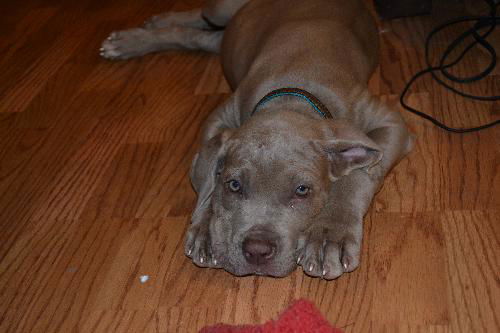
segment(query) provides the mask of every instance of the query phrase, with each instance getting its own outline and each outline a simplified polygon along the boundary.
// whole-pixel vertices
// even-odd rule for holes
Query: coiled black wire
[[[435,74],[439,71],[444,77],[453,82],[465,84],[475,82],[484,78],[492,72],[497,64],[497,54],[495,49],[486,39],[494,30],[500,22],[500,16],[497,15],[497,10],[500,3],[495,4],[493,0],[483,0],[489,5],[490,11],[488,15],[480,16],[468,16],[450,20],[440,25],[432,30],[427,37],[425,47],[425,53],[427,68],[419,72],[412,77],[405,87],[401,95],[400,100],[401,105],[408,111],[413,113],[431,122],[444,130],[456,133],[464,133],[480,131],[500,124],[500,119],[477,127],[465,128],[453,128],[448,126],[429,115],[413,108],[407,104],[404,99],[410,88],[417,79],[426,74],[430,73],[436,81],[447,89],[461,96],[475,100],[486,101],[495,101],[500,100],[500,95],[486,96],[477,96],[466,93],[451,86]],[[429,53],[429,46],[432,39],[435,35],[451,25],[458,24],[464,22],[476,22],[473,26],[464,32],[451,43],[444,52],[438,66],[432,66]],[[450,73],[448,69],[459,63],[468,52],[476,46],[483,47],[489,54],[490,58],[490,62],[486,68],[477,74],[467,77],[459,77]],[[463,49],[460,55],[454,60],[449,63],[446,63],[451,53],[467,39],[471,34],[475,40]],[[482,34],[479,32],[487,28],[487,31]]]

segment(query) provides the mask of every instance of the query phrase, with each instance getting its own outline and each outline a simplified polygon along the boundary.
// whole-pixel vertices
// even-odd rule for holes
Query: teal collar
[[[296,88],[282,88],[280,89],[274,90],[269,93],[262,98],[256,105],[251,114],[252,117],[258,110],[262,106],[268,102],[278,97],[285,96],[293,96],[298,97],[303,99],[311,105],[316,112],[320,114],[323,118],[328,119],[333,118],[331,114],[324,104],[317,98],[312,94],[304,90]]]

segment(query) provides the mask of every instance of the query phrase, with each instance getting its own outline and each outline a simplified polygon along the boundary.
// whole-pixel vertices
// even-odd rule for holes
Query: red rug
[[[299,300],[290,306],[285,312],[281,314],[277,320],[270,321],[262,325],[257,325],[253,326],[249,325],[235,326],[221,324],[204,328],[198,333],[342,333],[342,331],[331,326],[313,304],[305,300]]]

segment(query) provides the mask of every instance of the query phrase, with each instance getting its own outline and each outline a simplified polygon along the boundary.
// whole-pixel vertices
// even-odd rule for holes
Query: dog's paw
[[[197,266],[202,267],[210,267],[214,268],[218,266],[218,262],[213,253],[211,245],[210,235],[208,225],[207,223],[200,223],[197,225],[191,225],[188,230],[186,239],[185,248],[185,253]]]
[[[319,277],[328,280],[336,279],[345,272],[351,272],[357,268],[360,260],[361,236],[356,237],[353,232],[333,226],[312,226],[303,235],[299,242],[299,254],[297,262],[303,269],[306,274],[313,277]]]
[[[150,52],[154,51],[154,35],[150,30],[139,28],[132,29],[114,32],[112,33],[104,40],[100,49],[100,55],[105,58],[113,60],[122,59],[128,59],[134,57],[141,56]]]

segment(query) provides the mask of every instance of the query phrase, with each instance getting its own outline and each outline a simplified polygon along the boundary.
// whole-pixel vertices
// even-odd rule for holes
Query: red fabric
[[[198,333],[342,333],[342,331],[331,326],[323,317],[313,304],[305,300],[299,300],[292,305],[275,321],[270,321],[262,325],[250,326],[251,325],[237,326],[223,325],[221,324],[204,328]]]

